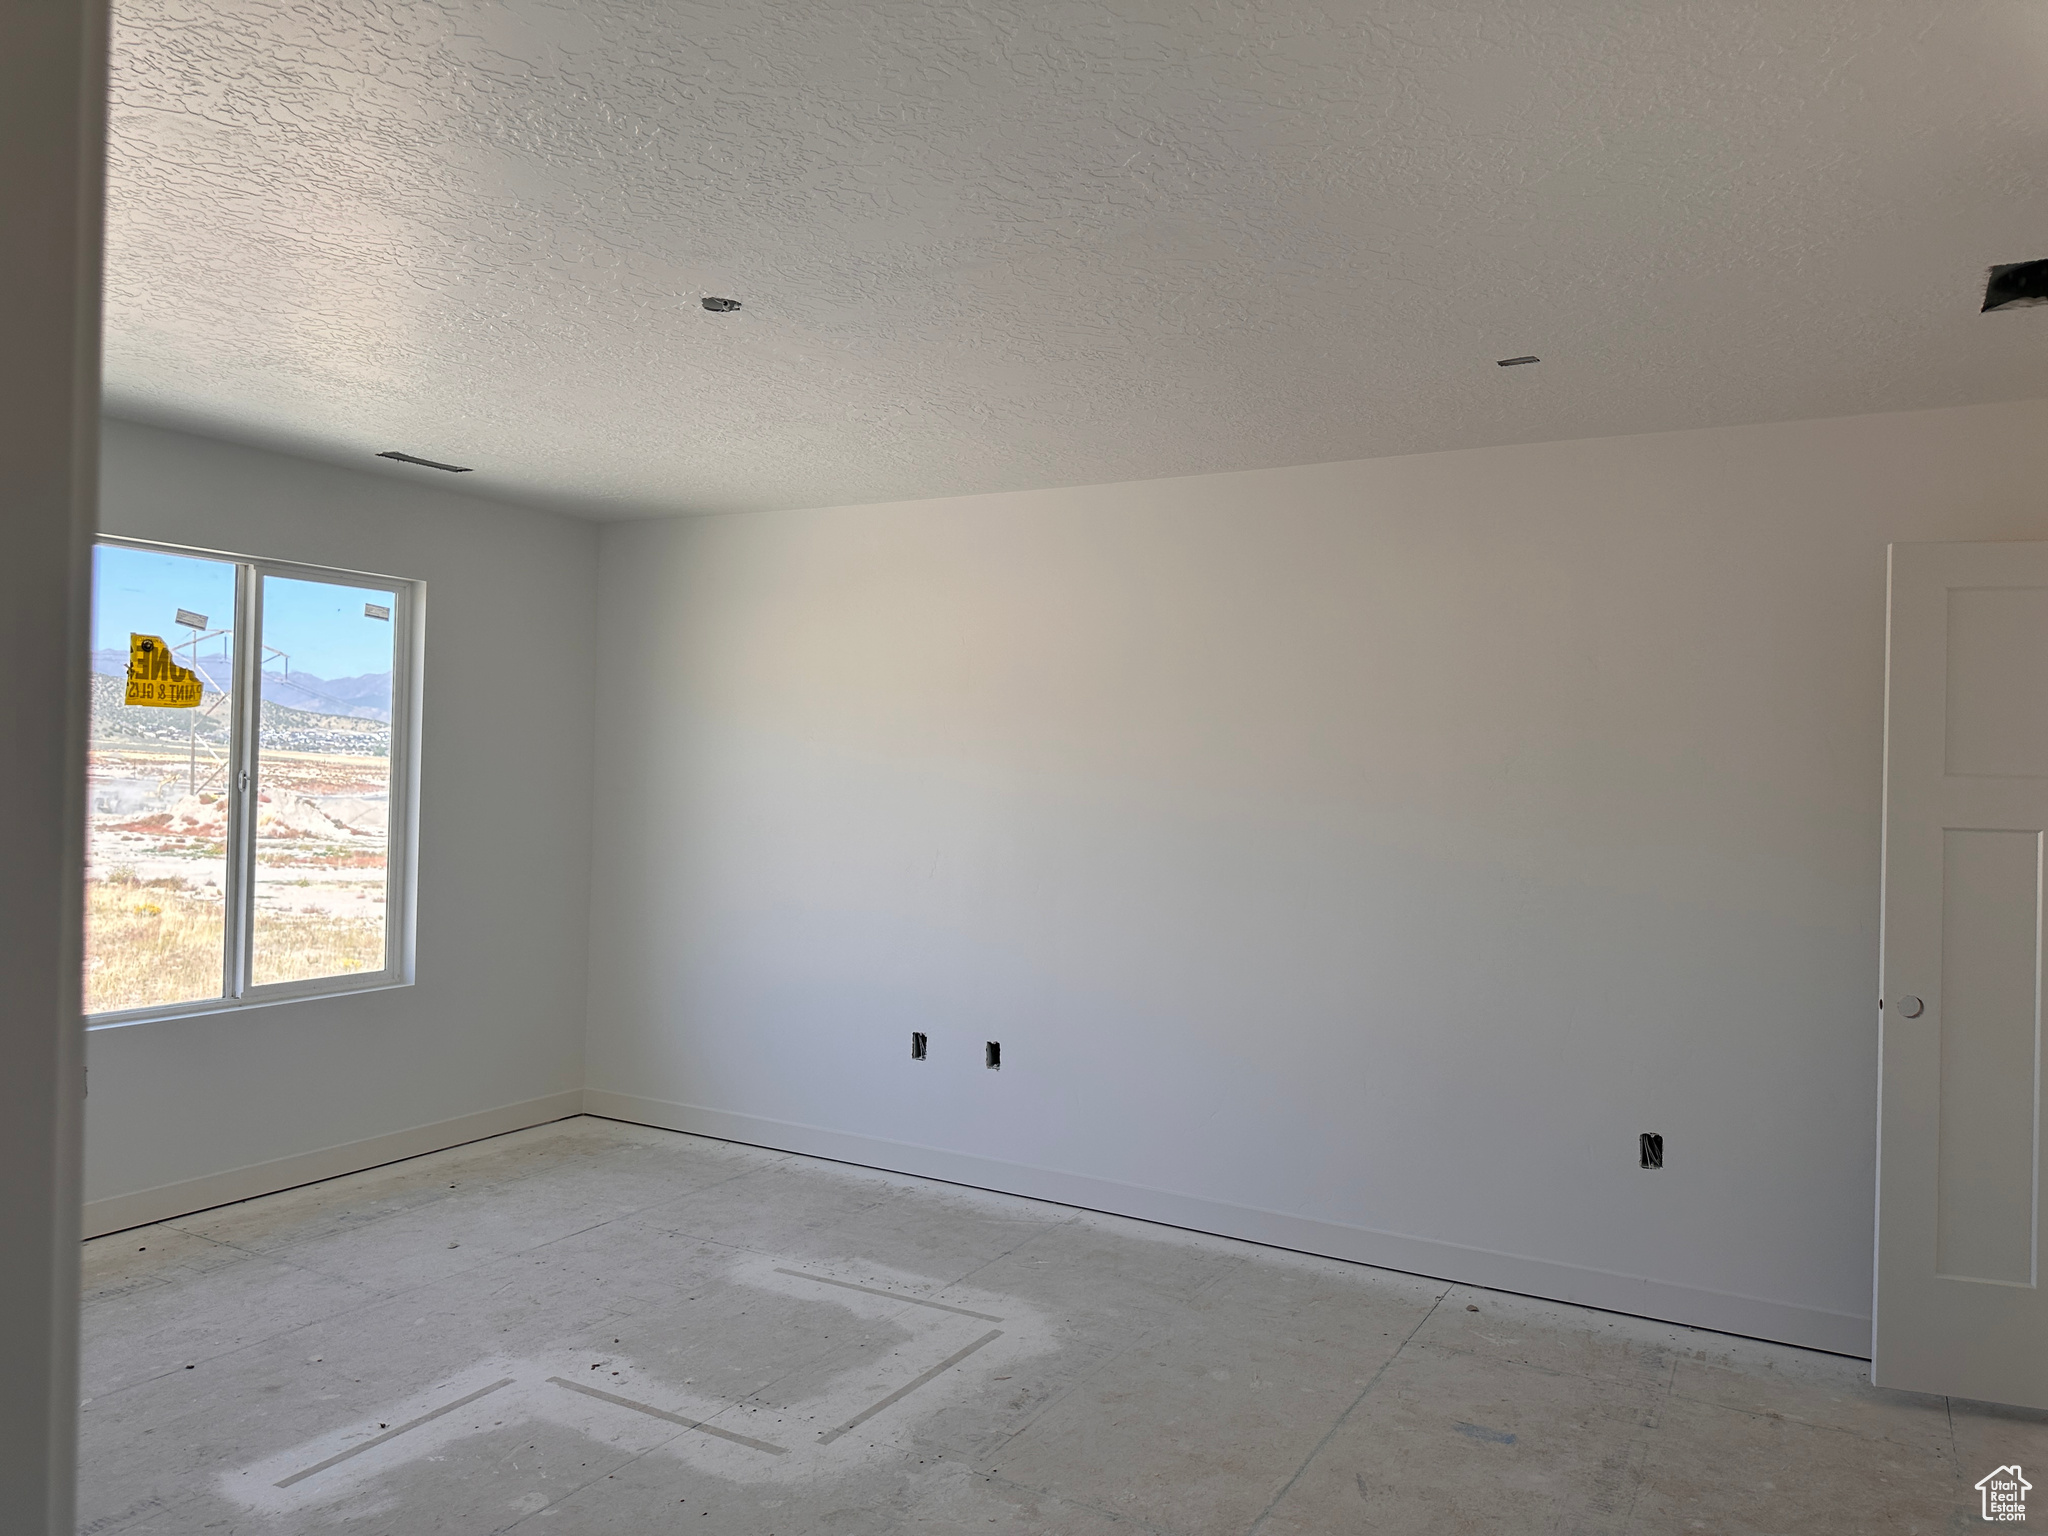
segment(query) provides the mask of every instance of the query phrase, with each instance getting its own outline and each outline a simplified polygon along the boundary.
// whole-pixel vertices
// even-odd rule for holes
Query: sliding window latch
[[[248,793],[250,785],[250,772],[245,768],[239,772],[237,780],[238,793],[245,795]]]

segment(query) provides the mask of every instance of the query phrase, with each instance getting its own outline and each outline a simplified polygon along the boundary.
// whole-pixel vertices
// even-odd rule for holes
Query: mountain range
[[[95,749],[118,749],[130,746],[182,745],[194,740],[216,758],[227,749],[229,719],[224,696],[207,689],[202,705],[191,710],[124,707],[124,680],[97,672],[91,679],[92,739]],[[264,752],[327,753],[379,757],[389,756],[391,733],[388,722],[371,718],[301,710],[266,699],[262,701],[259,742]]]
[[[284,673],[266,668],[262,674],[262,699],[279,705],[325,715],[389,721],[392,686],[391,672],[332,679],[300,671]],[[198,662],[207,691],[229,691],[232,687],[233,659],[206,655]],[[91,664],[94,673],[120,678],[126,675],[128,652],[110,648],[92,651]]]

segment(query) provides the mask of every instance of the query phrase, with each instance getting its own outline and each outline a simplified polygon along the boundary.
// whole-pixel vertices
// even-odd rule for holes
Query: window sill
[[[332,977],[313,982],[287,984],[239,999],[213,999],[85,1016],[85,1028],[89,1032],[129,1027],[135,1025],[242,1012],[287,1004],[325,1000],[410,988],[414,983],[411,979],[380,976],[352,983],[336,984]]]

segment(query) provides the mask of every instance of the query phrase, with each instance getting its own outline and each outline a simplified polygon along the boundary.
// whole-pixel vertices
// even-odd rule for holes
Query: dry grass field
[[[187,754],[148,745],[96,748],[91,763],[93,805],[86,872],[86,1011],[91,1014],[222,997],[227,804],[201,762],[196,786],[189,777]],[[257,807],[251,972],[252,986],[381,970],[384,965],[387,759],[273,751],[264,755]]]
[[[132,879],[87,881],[85,1004],[88,1014],[221,996],[222,989],[223,902],[193,892],[178,880],[162,879],[145,882]]]
[[[373,917],[348,917],[324,913],[273,913],[258,909],[255,922],[251,984],[256,986],[301,979],[345,976],[359,972],[380,970],[384,964],[385,923],[381,914]]]
[[[218,896],[201,895],[177,880],[130,879],[87,881],[86,1011],[94,1013],[219,997],[222,992],[223,905]],[[383,966],[384,926],[381,916],[353,917],[330,914],[261,911],[257,917],[252,983],[258,985],[309,977],[342,976]]]

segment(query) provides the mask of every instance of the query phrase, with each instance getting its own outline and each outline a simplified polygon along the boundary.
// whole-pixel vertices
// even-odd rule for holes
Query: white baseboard
[[[580,1090],[567,1091],[392,1133],[253,1164],[213,1174],[87,1202],[84,1207],[84,1236],[89,1238],[291,1188],[579,1114],[584,1096]]]
[[[93,1237],[306,1184],[583,1113],[900,1172],[1410,1273],[1863,1358],[1868,1357],[1869,1318],[1264,1210],[1195,1196],[816,1127],[594,1089],[572,1090],[388,1134],[89,1202],[84,1207],[84,1236]]]
[[[776,1120],[586,1088],[582,1108],[592,1115],[834,1159],[1457,1282],[1862,1358],[1869,1357],[1870,1318],[1848,1314],[1257,1209],[1199,1197]]]

